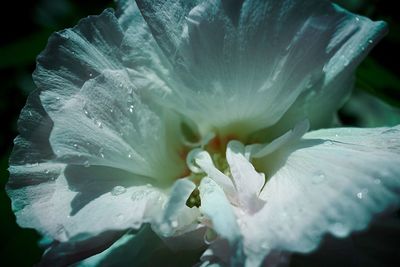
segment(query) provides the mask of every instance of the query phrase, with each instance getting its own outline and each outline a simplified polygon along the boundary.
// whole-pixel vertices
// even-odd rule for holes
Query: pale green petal
[[[167,182],[180,177],[184,170],[184,163],[179,157],[179,139],[174,138],[170,128],[176,128],[180,121],[169,115],[154,104],[143,99],[146,92],[141,88],[148,86],[146,80],[142,78],[140,74],[134,72],[106,71],[103,74],[85,83],[75,96],[64,102],[60,110],[50,113],[55,125],[50,137],[50,141],[56,154],[63,162],[88,166],[93,165],[107,166],[121,169],[156,180]]]
[[[354,15],[326,1],[315,0],[311,1],[255,1],[251,0],[235,3],[224,1],[165,1],[138,1],[138,5],[159,44],[174,67],[175,83],[172,87],[173,93],[165,96],[166,103],[198,122],[202,129],[217,129],[224,134],[245,135],[259,129],[274,126],[279,120],[279,135],[304,118],[309,117],[312,127],[317,127],[327,120],[340,105],[351,88],[350,82],[355,68],[376,42],[381,38],[385,31],[385,24]]]
[[[316,248],[324,233],[330,233],[338,237],[343,237],[354,231],[358,231],[366,228],[373,217],[389,208],[397,207],[400,203],[400,173],[398,167],[400,163],[400,127],[390,128],[360,129],[344,128],[322,130],[308,133],[298,144],[294,144],[291,148],[281,155],[280,165],[275,169],[270,169],[273,173],[260,195],[267,203],[261,211],[247,220],[248,226],[244,233],[250,253],[254,257],[271,249],[286,250],[298,252],[309,252]],[[262,168],[263,162],[258,165]]]

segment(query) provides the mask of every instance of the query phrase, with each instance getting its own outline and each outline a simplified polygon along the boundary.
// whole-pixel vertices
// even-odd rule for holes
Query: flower
[[[10,161],[10,178],[7,189],[20,226],[34,228],[49,239],[41,265],[129,265],[154,254],[157,247],[146,247],[146,242],[153,242],[155,233],[170,249],[206,249],[201,257],[202,267],[217,263],[233,266],[256,266],[273,263],[276,252],[307,252],[315,249],[325,232],[341,237],[366,227],[373,216],[399,203],[400,127],[367,129],[342,128],[307,131],[330,126],[335,112],[352,87],[354,69],[385,31],[385,24],[354,15],[326,1],[317,0],[309,1],[223,1],[215,0],[193,1],[174,0],[160,1],[120,1],[118,11],[106,10],[100,15],[83,19],[75,28],[55,33],[38,59],[34,78],[38,90],[31,94],[20,118],[19,132]]]

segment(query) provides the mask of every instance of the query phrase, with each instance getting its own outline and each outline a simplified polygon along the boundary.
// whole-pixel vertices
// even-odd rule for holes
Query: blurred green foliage
[[[37,243],[39,236],[32,230],[21,229],[16,225],[14,216],[10,207],[10,202],[3,189],[8,177],[7,168],[8,157],[12,147],[12,140],[17,135],[16,122],[20,111],[25,103],[27,95],[35,88],[30,75],[34,69],[36,56],[43,50],[50,34],[55,31],[74,26],[78,20],[91,14],[97,14],[107,7],[112,7],[114,3],[109,0],[90,0],[85,1],[71,0],[38,0],[40,1],[24,2],[14,1],[8,4],[8,12],[2,16],[0,24],[3,28],[0,40],[0,75],[2,88],[0,92],[0,109],[2,120],[2,127],[0,139],[0,224],[0,266],[31,266],[39,260],[42,252]],[[400,46],[400,21],[396,1],[362,0],[336,0],[337,3],[352,11],[369,17],[374,20],[384,20],[388,22],[389,28],[389,33],[360,67],[357,72],[356,89],[350,100],[339,113],[344,124],[367,127],[400,124],[400,80],[399,55],[398,50]],[[329,264],[322,249],[309,256],[295,256],[291,266],[349,266],[338,257]],[[390,266],[389,259],[398,252],[399,242],[395,242],[392,237],[380,241],[379,246],[385,247],[384,251],[376,251],[376,244],[373,250],[367,249],[367,253],[378,253],[378,257],[386,257],[384,264],[376,263],[376,266]],[[342,248],[331,253],[338,255],[349,253],[345,243],[339,243]],[[364,266],[362,261],[350,265],[357,266]],[[393,236],[393,232],[388,232],[386,236]],[[366,245],[368,241],[356,241]],[[398,228],[398,220],[393,223]],[[356,240],[364,239],[356,236]]]

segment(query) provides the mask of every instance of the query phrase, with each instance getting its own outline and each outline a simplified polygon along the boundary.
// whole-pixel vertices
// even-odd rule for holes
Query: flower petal
[[[233,243],[239,238],[240,234],[239,228],[234,214],[232,208],[223,191],[221,187],[216,184],[211,178],[207,177],[203,178],[199,187],[200,194],[201,200],[201,204],[200,209],[203,214],[212,221],[213,228],[219,235]]]
[[[248,237],[250,250],[255,256],[271,249],[285,250],[301,252],[308,252],[316,248],[323,234],[328,232],[339,237],[345,237],[352,231],[365,229],[371,220],[372,216],[382,212],[386,209],[400,204],[400,173],[398,167],[400,163],[400,126],[393,128],[357,129],[350,128],[322,130],[309,133],[305,135],[303,140],[281,155],[281,166],[268,170],[273,173],[262,192],[261,196],[267,203],[261,211],[248,220],[249,227],[244,235]],[[266,166],[267,162],[260,161],[258,166]]]
[[[295,125],[295,127],[284,134],[275,139],[270,143],[261,145],[259,144],[250,145],[246,146],[246,152],[249,153],[249,157],[253,158],[257,158],[264,157],[276,151],[284,146],[292,143],[296,141],[302,137],[309,129],[310,125],[308,120],[303,120]]]
[[[138,175],[150,177],[155,180],[171,181],[179,177],[184,171],[184,163],[179,157],[179,140],[173,137],[174,132],[171,132],[171,128],[180,129],[174,125],[180,122],[173,117],[168,117],[167,111],[163,113],[155,104],[143,101],[145,91],[140,89],[148,84],[135,74],[116,71],[105,71],[103,74],[87,82],[74,97],[65,102],[60,110],[51,114],[54,124],[53,130],[50,137],[50,141],[57,155],[62,161],[70,164],[91,165],[99,165],[122,169]],[[130,80],[136,78],[134,83]]]
[[[233,210],[221,187],[209,177],[203,178],[199,187],[201,202],[200,210],[207,219],[211,220],[212,224],[212,228],[221,238],[221,242],[228,241],[230,246],[222,246],[228,248],[226,249],[218,250],[222,247],[218,244],[213,250],[214,255],[218,258],[223,259],[227,255],[231,255],[232,257],[228,259],[230,266],[241,266],[244,260],[240,228],[238,224]]]
[[[231,201],[235,203],[236,201],[236,191],[232,182],[230,178],[228,177],[215,167],[213,162],[208,152],[204,151],[200,151],[195,157],[195,162],[201,169],[203,171],[221,187],[227,196]]]
[[[185,230],[185,228],[190,228],[194,223],[199,214],[197,208],[189,208],[186,203],[191,194],[196,187],[196,185],[191,181],[187,179],[178,179],[174,184],[170,192],[170,196],[167,202],[164,210],[159,219],[161,219],[157,222],[160,229],[156,229],[164,236],[169,236],[180,233],[181,235]]]
[[[80,21],[78,25],[74,28],[65,30],[54,34],[50,38],[47,47],[37,58],[37,67],[33,75],[34,80],[37,86],[41,91],[41,98],[47,112],[58,108],[65,102],[59,100],[62,98],[67,98],[73,95],[88,80],[96,76],[104,70],[111,69],[121,69],[122,65],[121,55],[119,47],[123,38],[123,34],[117,20],[111,10],[105,10],[101,15],[89,17]]]
[[[385,24],[381,22],[375,23],[364,17],[357,17],[326,1],[258,1],[248,0],[235,4],[224,1],[203,1],[194,7],[195,1],[139,1],[139,6],[161,47],[165,47],[175,69],[175,75],[183,81],[182,85],[174,87],[174,93],[166,97],[179,108],[179,112],[186,114],[205,128],[212,128],[228,134],[233,129],[243,135],[273,125],[279,121],[295,102],[296,122],[310,115],[312,126],[336,110],[344,97],[350,90],[349,81],[354,69],[372,46],[384,33]],[[280,123],[290,127],[295,124],[289,115]],[[328,99],[334,105],[323,100]]]
[[[250,213],[253,213],[261,209],[265,202],[259,198],[259,195],[263,186],[265,182],[265,175],[256,171],[252,165],[246,158],[244,154],[245,149],[244,145],[237,141],[231,141],[228,145],[226,153],[226,157],[230,167],[230,169],[241,206],[244,210]]]

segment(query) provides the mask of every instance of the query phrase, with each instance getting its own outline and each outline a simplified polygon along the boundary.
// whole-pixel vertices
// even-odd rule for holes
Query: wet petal
[[[400,204],[400,184],[398,167],[400,163],[400,129],[395,128],[357,129],[350,128],[322,130],[309,133],[305,135],[303,140],[281,155],[281,166],[276,169],[269,169],[273,174],[260,195],[267,203],[261,211],[248,220],[250,226],[244,235],[249,237],[249,246],[254,251],[253,256],[271,249],[285,250],[301,252],[309,252],[317,247],[323,234],[328,232],[339,237],[347,236],[350,232],[365,229],[373,216]],[[264,166],[262,161],[259,166]]]
[[[231,173],[242,209],[250,213],[253,213],[257,211],[264,205],[264,201],[259,198],[259,195],[263,186],[265,182],[265,175],[256,171],[253,166],[245,157],[244,153],[245,149],[244,145],[237,141],[231,141],[228,145],[226,156],[227,160],[229,164]]]

